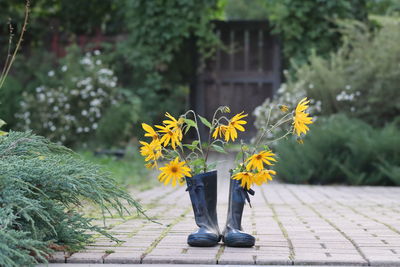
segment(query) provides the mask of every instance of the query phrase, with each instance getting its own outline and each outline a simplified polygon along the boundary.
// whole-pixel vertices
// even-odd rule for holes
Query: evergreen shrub
[[[400,127],[394,123],[388,125],[383,128],[375,128],[358,119],[350,119],[341,114],[325,118],[321,118],[313,125],[309,134],[305,136],[303,145],[298,144],[295,140],[289,140],[278,144],[276,148],[277,154],[284,160],[278,161],[275,168],[279,176],[283,181],[291,183],[314,184],[339,184],[362,185],[400,185],[400,139]]]
[[[127,193],[118,187],[109,175],[96,166],[83,160],[71,150],[28,132],[11,132],[0,137],[0,266],[30,266],[44,260],[52,248],[60,248],[64,250],[75,251],[81,249],[92,240],[92,233],[99,233],[115,240],[103,227],[92,225],[92,219],[84,216],[79,210],[83,202],[98,207],[100,217],[107,214],[123,216],[131,211],[129,207],[135,207],[138,211],[142,212],[140,205]]]

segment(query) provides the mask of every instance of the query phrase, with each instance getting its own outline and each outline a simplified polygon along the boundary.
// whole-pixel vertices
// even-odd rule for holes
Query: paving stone
[[[201,264],[216,264],[216,260],[213,258],[206,257],[202,258],[198,257],[184,256],[168,255],[170,256],[146,256],[142,261],[143,264],[194,264],[192,263]]]
[[[105,255],[105,253],[100,253],[92,252],[90,253],[75,253],[67,259],[67,263],[103,263],[103,258]]]
[[[141,259],[142,253],[134,252],[115,252],[117,253],[112,253],[108,255],[104,258],[104,263],[108,263],[127,264],[137,264],[141,262]]]
[[[57,252],[53,253],[49,259],[49,262],[52,263],[65,263],[67,255],[65,254],[67,253],[61,252]]]

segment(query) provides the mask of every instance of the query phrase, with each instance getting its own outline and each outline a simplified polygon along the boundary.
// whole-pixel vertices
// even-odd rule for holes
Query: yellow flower
[[[272,181],[272,179],[273,179],[271,175],[276,175],[276,172],[273,170],[263,170],[255,174],[254,175],[254,183],[260,186],[263,183],[268,183],[268,180]]]
[[[149,169],[153,169],[153,168],[157,167],[157,162],[155,161],[151,162],[150,162],[146,164],[145,163],[145,167]]]
[[[146,137],[150,137],[154,140],[158,140],[159,138],[159,136],[155,130],[149,125],[145,123],[142,123],[142,127],[146,132],[144,136]]]
[[[181,140],[182,140],[182,132],[179,128],[177,129],[171,129],[166,126],[164,126],[156,125],[155,127],[160,129],[158,132],[163,134],[160,140],[160,141],[163,145],[165,148],[170,142],[172,147],[175,151],[177,145],[179,145]]]
[[[183,185],[184,183],[184,177],[191,177],[190,170],[190,168],[186,166],[186,164],[184,161],[180,162],[178,157],[177,157],[172,161],[167,164],[163,167],[159,168],[162,172],[158,177],[159,181],[164,183],[164,185],[168,185],[171,181],[173,187],[175,187],[178,181],[179,185]]]
[[[231,178],[235,180],[240,180],[241,182],[241,186],[247,189],[248,191],[253,184],[254,182],[254,174],[250,172],[240,172],[236,174]]]
[[[265,150],[253,155],[247,159],[248,163],[246,167],[247,170],[252,170],[256,169],[259,171],[261,171],[264,167],[264,163],[268,165],[272,165],[274,164],[270,162],[272,161],[276,162],[276,159],[274,158],[275,154],[270,151],[265,151]]]
[[[169,118],[171,120],[164,120],[163,123],[164,124],[169,128],[170,128],[174,129],[179,128],[183,125],[184,121],[184,119],[182,118],[180,118],[177,120],[171,115],[167,112],[166,111],[165,116]]]
[[[179,140],[182,140],[183,136],[181,128],[184,122],[184,118],[180,118],[177,120],[171,115],[167,112],[166,111],[165,116],[169,118],[171,120],[164,120],[163,123],[166,127],[166,128],[170,129],[178,134]]]
[[[281,111],[285,113],[288,112],[289,109],[288,106],[284,105],[280,105],[279,108]]]
[[[227,126],[225,125],[221,125],[217,127],[216,128],[212,136],[215,139],[220,138],[225,135],[226,130]]]
[[[246,124],[247,122],[241,119],[248,116],[249,115],[245,114],[243,116],[243,112],[241,112],[233,117],[229,122],[228,126],[226,126],[225,133],[224,132],[225,137],[225,141],[228,142],[230,138],[234,142],[237,137],[237,130],[241,131],[245,131],[245,129],[242,125]]]
[[[155,161],[161,157],[162,156],[161,147],[161,142],[156,140],[155,140],[150,143],[148,143],[141,141],[139,142],[143,145],[140,149],[140,151],[141,155],[145,157],[145,161],[149,161],[151,160]]]
[[[309,99],[307,102],[307,98],[303,98],[298,104],[295,111],[294,120],[293,125],[294,123],[294,130],[297,134],[299,137],[302,133],[306,134],[306,133],[309,129],[307,125],[308,124],[313,124],[312,117],[309,117],[309,114],[304,112],[309,106],[308,107]]]

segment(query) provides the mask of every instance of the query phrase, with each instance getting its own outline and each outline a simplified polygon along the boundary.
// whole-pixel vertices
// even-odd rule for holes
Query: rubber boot
[[[226,245],[232,247],[250,247],[254,246],[255,242],[255,238],[251,235],[243,232],[241,224],[243,210],[246,199],[249,199],[248,194],[249,192],[240,186],[240,181],[231,179],[230,180],[229,197],[228,212],[226,226],[223,232],[223,236],[222,238],[225,244]],[[252,189],[250,194],[254,194],[254,190],[253,192]]]
[[[187,242],[190,246],[203,247],[208,247],[217,245],[221,238],[218,224],[216,208],[217,202],[217,171],[213,171],[186,178],[187,186],[187,190],[189,193],[195,218],[195,221],[199,229],[188,236]]]

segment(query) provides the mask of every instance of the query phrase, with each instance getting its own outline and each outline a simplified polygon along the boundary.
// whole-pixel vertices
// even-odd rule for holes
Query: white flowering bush
[[[367,26],[359,23],[342,24],[345,38],[343,46],[328,59],[312,54],[309,59],[309,63],[300,67],[295,67],[294,77],[285,72],[286,82],[278,91],[277,95],[272,102],[268,99],[254,111],[256,118],[256,127],[261,128],[266,125],[270,108],[276,108],[283,104],[292,108],[297,100],[306,96],[310,97],[313,110],[309,112],[315,115],[329,115],[337,113],[344,113],[349,116],[359,118],[373,125],[380,126],[392,121],[400,114],[400,45],[400,25],[383,25],[379,31],[370,32]],[[274,121],[275,117],[271,117],[270,121]]]
[[[75,46],[71,46],[68,50],[67,56],[61,60],[59,66],[52,69],[47,72],[47,77],[41,81],[41,85],[36,87],[34,92],[24,92],[23,99],[20,103],[20,112],[16,115],[20,120],[20,128],[25,130],[32,129],[39,134],[47,137],[55,141],[70,145],[74,144],[78,141],[88,141],[98,129],[100,120],[110,106],[118,104],[121,100],[121,96],[117,87],[117,78],[112,70],[107,67],[102,61],[100,51],[95,51],[82,55],[81,49]]]

